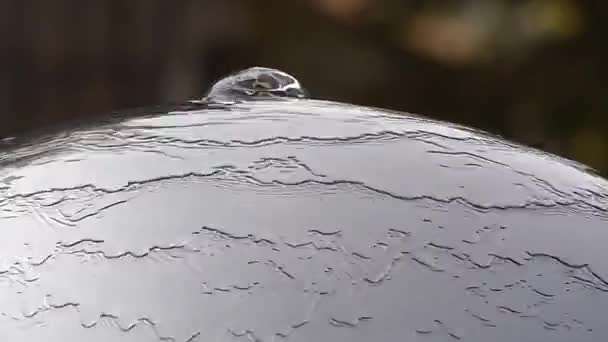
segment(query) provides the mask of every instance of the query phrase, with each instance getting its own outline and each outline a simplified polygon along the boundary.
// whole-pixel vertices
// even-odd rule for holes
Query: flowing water
[[[260,101],[220,105],[191,105],[72,127],[3,142],[0,154],[0,341],[335,341],[608,341],[608,182],[578,164],[471,129],[418,116],[344,104],[303,99]]]

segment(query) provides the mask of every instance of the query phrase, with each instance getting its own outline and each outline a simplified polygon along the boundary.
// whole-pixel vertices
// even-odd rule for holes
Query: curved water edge
[[[137,341],[162,340],[182,341],[231,340],[291,341],[448,340],[487,341],[596,341],[608,338],[605,317],[608,300],[608,263],[604,255],[608,238],[608,182],[579,164],[469,128],[405,113],[324,101],[291,99],[283,101],[257,101],[231,104],[190,104],[146,115],[122,115],[111,120],[51,132],[38,139],[7,142],[0,155],[0,339],[12,341],[62,340]]]

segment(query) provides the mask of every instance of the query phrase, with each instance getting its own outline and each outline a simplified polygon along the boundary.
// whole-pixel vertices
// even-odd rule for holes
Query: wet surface
[[[379,110],[311,100],[288,100],[176,111],[58,132],[34,143],[6,142],[0,156],[0,341],[540,341],[602,341],[608,339],[608,258],[608,182],[572,162],[461,127]]]

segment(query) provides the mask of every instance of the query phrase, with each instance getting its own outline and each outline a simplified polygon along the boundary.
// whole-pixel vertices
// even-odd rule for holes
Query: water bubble
[[[266,99],[297,98],[308,98],[308,92],[304,89],[296,78],[282,71],[270,68],[258,67],[251,67],[232,74],[216,82],[211,88],[203,99],[203,102],[232,102],[253,100]]]

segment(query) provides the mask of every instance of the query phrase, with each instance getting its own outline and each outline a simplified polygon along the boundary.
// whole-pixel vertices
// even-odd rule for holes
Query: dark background
[[[158,104],[200,97],[213,81],[235,70],[256,65],[278,68],[296,76],[314,97],[409,111],[473,126],[580,161],[608,174],[608,40],[608,1],[548,0],[419,1],[395,0],[176,0],[94,0],[8,0],[0,2],[0,136],[18,135],[26,130],[78,116],[93,115],[117,109]]]

